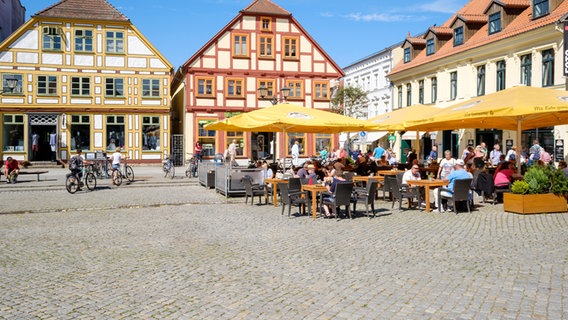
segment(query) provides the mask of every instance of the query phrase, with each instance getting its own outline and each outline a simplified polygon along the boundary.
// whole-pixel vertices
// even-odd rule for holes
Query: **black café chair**
[[[281,182],[283,183],[278,183],[278,188],[280,191],[282,206],[282,211],[281,215],[285,214],[284,213],[285,207],[288,206],[288,215],[290,218],[291,212],[291,207],[296,204],[300,209],[302,205],[308,208],[309,213],[311,216],[311,202],[308,196],[308,191],[301,192],[303,191],[294,191],[290,190],[288,183]]]
[[[406,198],[409,203],[409,208],[413,207],[411,206],[415,199],[419,207],[421,198],[418,188],[410,188],[406,185],[402,185],[402,179],[396,176],[390,175],[389,176],[385,176],[385,180],[392,180],[390,183],[397,187],[392,188],[393,202],[391,208],[395,208],[394,207],[395,202],[399,201],[399,209],[402,209],[402,200]]]
[[[457,214],[458,213],[456,203],[460,201],[465,201],[467,205],[468,213],[471,213],[470,204],[470,200],[471,188],[470,188],[473,178],[467,179],[458,179],[454,181],[454,189],[452,194],[450,189],[444,188],[438,188],[438,202],[437,204],[438,208],[441,208],[441,201],[444,199],[452,201],[453,205],[454,212]],[[450,191],[451,196],[446,196],[442,194],[442,191]]]
[[[253,184],[252,179],[250,176],[246,176],[241,179],[241,182],[245,188],[245,204],[249,203],[248,202],[248,198],[251,197],[251,205],[253,205],[255,195],[259,197],[259,204],[261,201],[261,197],[264,196],[265,198],[265,204],[269,203],[268,202],[269,195],[268,193],[268,189],[261,185],[255,184]]]
[[[333,197],[329,198],[322,197],[322,204],[328,205],[337,219],[340,216],[338,215],[340,206],[345,206],[348,215],[351,220],[352,216],[350,208],[353,190],[354,186],[353,182],[339,182],[335,187]]]
[[[374,203],[377,190],[378,186],[378,181],[374,179],[368,179],[366,190],[356,190],[353,195],[352,202],[353,200],[353,210],[356,214],[356,207],[357,203],[361,202],[365,204],[366,210],[366,214],[370,219],[369,210],[369,204],[371,208],[374,218],[375,216],[375,210]]]

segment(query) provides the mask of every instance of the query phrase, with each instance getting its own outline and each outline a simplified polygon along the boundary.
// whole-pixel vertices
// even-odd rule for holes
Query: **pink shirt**
[[[503,186],[508,184],[511,182],[514,172],[510,169],[503,169],[498,172],[495,176],[494,181],[494,185],[497,186]]]

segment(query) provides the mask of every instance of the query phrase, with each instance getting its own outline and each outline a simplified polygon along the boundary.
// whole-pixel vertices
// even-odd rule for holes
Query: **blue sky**
[[[421,33],[434,24],[440,25],[470,0],[399,0],[395,1],[375,0],[277,0],[273,1],[290,12],[341,68],[371,54],[404,40],[409,31],[413,35]],[[130,19],[143,34],[169,61],[176,69],[186,61],[244,8],[250,4],[251,0],[107,0]],[[27,10],[26,18],[58,2],[58,0],[20,0]]]

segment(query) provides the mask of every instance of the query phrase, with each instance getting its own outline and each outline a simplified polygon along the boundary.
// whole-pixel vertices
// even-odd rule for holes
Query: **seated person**
[[[308,174],[308,167],[309,163],[306,161],[300,169],[298,169],[297,174],[296,172],[295,177],[297,177],[301,179],[303,179],[307,178]]]
[[[562,160],[558,162],[558,168],[563,171],[566,176],[567,178],[568,176],[568,165],[566,161]]]
[[[7,157],[6,161],[4,174],[6,178],[6,183],[16,183],[19,172],[20,171],[18,161],[15,159],[11,157]]]
[[[402,184],[404,185],[408,185],[408,181],[417,180],[421,180],[420,172],[418,164],[413,164],[410,170],[405,171],[402,178]],[[425,193],[425,189],[417,186],[413,186],[408,189],[412,189],[418,190],[419,193],[420,191],[421,199],[424,199]],[[421,204],[425,205],[425,202]]]
[[[389,164],[387,160],[386,161],[386,157],[384,154],[382,157],[381,155],[380,161],[379,159],[377,165],[380,166],[389,166]]]
[[[308,179],[312,179],[312,183],[316,182],[318,178],[317,173],[316,175],[315,165],[311,164],[310,163],[307,167],[307,174],[306,178]]]
[[[513,163],[508,161],[500,164],[496,169],[494,176],[494,184],[495,188],[508,188],[510,183],[512,183],[515,178],[520,178],[514,171],[515,167]]]
[[[367,161],[367,160],[366,156],[362,155],[360,155],[357,159],[356,167],[355,168],[355,172],[357,175],[364,176],[368,176],[370,173],[370,167]]]
[[[448,182],[447,189],[451,191],[442,191],[442,196],[452,196],[455,180],[473,178],[472,173],[465,171],[465,162],[461,159],[455,160],[455,165],[454,168],[456,169],[442,180]],[[443,205],[439,202],[438,195],[438,188],[433,190],[434,194],[434,200],[436,205],[440,204],[439,205],[438,209],[441,213],[443,210]],[[448,206],[445,211],[453,211]]]
[[[327,218],[331,217],[330,209],[329,205],[325,203],[325,199],[330,199],[334,197],[335,188],[338,182],[345,181],[345,180],[342,175],[337,175],[335,172],[333,177],[327,179],[326,183],[326,187],[327,191],[323,194],[323,198],[324,202],[323,207],[325,213],[325,217]],[[335,208],[332,209],[335,210]]]

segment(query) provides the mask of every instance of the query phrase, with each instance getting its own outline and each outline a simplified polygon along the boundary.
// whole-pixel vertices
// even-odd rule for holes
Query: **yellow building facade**
[[[0,100],[0,115],[2,120],[0,134],[1,147],[3,159],[10,156],[20,160],[42,161],[55,159],[65,161],[78,149],[88,152],[113,152],[118,146],[135,162],[160,162],[170,149],[170,100],[169,95],[172,66],[148,41],[125,16],[104,0],[68,0],[59,2],[35,15],[8,38],[0,44],[0,74],[2,81]]]

